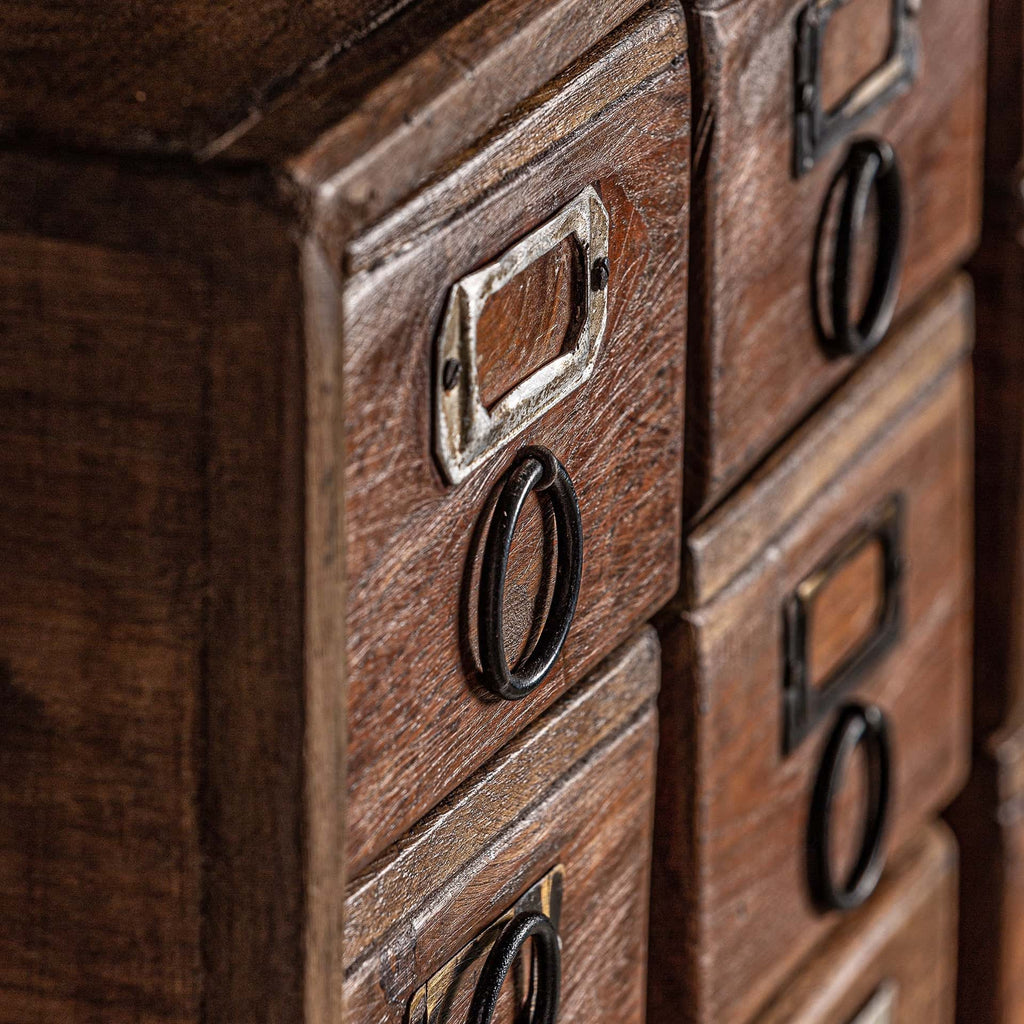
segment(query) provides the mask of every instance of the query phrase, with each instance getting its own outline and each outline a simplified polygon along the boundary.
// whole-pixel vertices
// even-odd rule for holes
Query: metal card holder
[[[866,1004],[848,1024],[894,1024],[898,990],[897,984],[889,979],[881,983]]]
[[[855,686],[869,667],[898,640],[901,627],[901,578],[903,569],[901,553],[902,499],[898,494],[886,499],[874,513],[845,539],[825,561],[800,583],[784,604],[783,754],[791,753],[825,716],[830,714]],[[864,642],[834,668],[818,687],[810,678],[808,651],[809,623],[814,601],[823,588],[845,564],[871,543],[878,543],[882,551],[882,602],[874,629]]]
[[[867,118],[910,86],[916,76],[919,64],[919,36],[916,20],[920,0],[892,0],[890,46],[885,60],[851,90],[835,108],[825,111],[822,101],[822,70],[824,49],[829,21],[835,12],[853,0],[810,0],[798,16],[795,80],[794,173],[798,177],[809,172],[823,155]]]
[[[473,470],[589,379],[594,368],[607,325],[609,215],[594,187],[588,186],[555,216],[507,251],[496,261],[457,282],[452,289],[437,344],[434,384],[435,452],[448,482],[458,484]],[[482,402],[478,385],[477,328],[487,300],[541,257],[569,238],[574,239],[579,267],[576,301],[578,309],[567,350],[532,373],[488,410]]]
[[[507,925],[517,917],[526,913],[539,913],[548,918],[557,930],[559,924],[564,890],[565,867],[559,863],[527,891],[518,901],[462,949],[413,994],[409,1004],[406,1024],[453,1024],[450,1019],[451,1007],[457,993],[468,984],[474,967],[481,965]]]

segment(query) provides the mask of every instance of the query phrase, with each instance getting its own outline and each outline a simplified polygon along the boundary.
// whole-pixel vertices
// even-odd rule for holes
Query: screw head
[[[462,368],[460,361],[454,358],[450,358],[445,361],[442,371],[442,384],[445,391],[451,391],[457,384],[461,376]]]
[[[594,291],[600,291],[607,287],[610,275],[610,268],[608,259],[605,257],[601,257],[594,261],[591,270],[591,289]]]

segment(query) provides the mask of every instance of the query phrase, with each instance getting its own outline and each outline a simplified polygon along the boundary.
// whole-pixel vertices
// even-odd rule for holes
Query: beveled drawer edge
[[[496,830],[513,821],[599,747],[615,741],[656,698],[660,676],[660,646],[654,629],[647,625],[603,661],[598,667],[489,760],[396,843],[348,882],[346,905],[352,909],[345,924],[357,919],[374,921],[375,934],[385,932],[396,923],[365,909],[377,905],[377,894],[394,878],[397,886],[414,871],[424,871],[424,857],[429,859],[439,836],[481,830]],[[535,758],[537,748],[547,746],[556,752],[545,764],[546,785],[532,787],[521,784]],[[375,936],[346,931],[345,944],[350,964],[358,965],[359,950],[371,947]],[[491,780],[495,772],[517,778],[520,784],[497,793]],[[587,725],[574,729],[563,728],[569,719]],[[459,821],[472,817],[463,827]]]

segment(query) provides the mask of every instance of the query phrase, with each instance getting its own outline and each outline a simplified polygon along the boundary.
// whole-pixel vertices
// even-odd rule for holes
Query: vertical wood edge
[[[316,234],[304,237],[300,257],[302,265],[306,367],[305,650],[306,721],[305,726],[306,908],[304,929],[306,1020],[310,1024],[340,1024],[344,1018],[342,941],[344,896],[346,710],[344,623],[345,591],[343,404],[341,372],[341,304],[338,283]]]

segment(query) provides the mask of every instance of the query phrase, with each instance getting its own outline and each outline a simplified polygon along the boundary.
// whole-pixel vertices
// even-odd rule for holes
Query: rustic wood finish
[[[685,310],[676,286],[686,270],[687,91],[682,19],[670,5],[659,5],[614,36],[445,176],[349,246],[344,305],[348,523],[349,859],[355,870],[401,833],[672,596],[678,577]],[[455,488],[444,483],[431,452],[433,343],[452,283],[492,259],[576,196],[589,183],[595,183],[610,217],[609,315],[602,350],[592,379]],[[584,541],[583,577],[576,617],[554,671],[536,692],[516,704],[494,699],[478,682],[475,583],[489,502],[508,468],[530,444],[543,444],[564,462],[579,495]],[[536,618],[536,554],[544,555],[539,512],[515,536],[520,557],[509,586],[516,604],[508,610],[514,644]],[[523,340],[510,330],[500,341],[509,350]]]
[[[1019,1024],[1024,1021],[1024,722],[1019,718],[1010,722],[977,752],[969,784],[948,814],[963,851],[960,917],[960,959],[956,1018],[965,1024]]]
[[[530,727],[350,885],[346,902],[346,995],[351,1020],[400,1023],[415,990],[557,863],[566,871],[561,921],[563,985],[559,1024],[584,1024],[609,1018],[639,1024],[644,1020],[645,955],[650,838],[656,735],[655,695],[658,681],[658,649],[654,631],[647,628]],[[458,1001],[444,1019],[454,1022],[465,1020],[467,1005]]]
[[[783,993],[756,1020],[756,1024],[855,1024],[857,1015],[884,985],[892,988],[895,1011],[885,1024],[951,1024],[954,1014],[957,902],[957,848],[947,830],[936,826],[916,835],[886,873],[870,903],[846,919],[785,985]]]
[[[251,119],[227,124],[236,93],[224,78],[223,107],[187,110],[178,121],[158,107],[190,71],[151,61],[146,47],[130,52],[158,76],[146,124],[121,111],[116,75],[103,117],[89,121],[68,107],[23,127],[39,111],[40,81],[27,78],[5,96],[4,127],[26,147],[0,156],[0,323],[3,327],[4,590],[0,629],[5,731],[0,882],[5,958],[0,974],[0,1015],[23,1019],[251,1022],[341,1020],[345,762],[343,417],[341,382],[346,242],[640,6],[588,3],[584,20],[578,0],[533,0],[510,19],[506,0],[496,0],[466,19],[457,4],[430,5],[440,20],[417,36],[424,12],[401,14],[345,52],[351,90],[340,89],[330,66],[294,78],[295,104],[282,94]],[[665,65],[684,45],[664,8],[626,39],[651,42]],[[661,204],[685,195],[686,116],[660,129],[666,151],[683,150],[682,171],[657,193]],[[67,43],[39,39],[40,12],[21,7],[23,48]],[[682,351],[656,387],[678,414]],[[209,163],[125,158],[138,150],[194,150]],[[650,92],[686,96],[688,74],[683,66]],[[382,57],[404,33],[408,46],[392,58],[411,61],[412,84]],[[659,591],[673,587],[676,540],[668,539]],[[98,36],[114,44],[131,16],[110,15]],[[59,153],[61,145],[116,148],[118,156]],[[498,138],[513,139],[537,123],[520,114]],[[679,424],[660,424],[678,466]],[[550,213],[537,194],[522,220]],[[622,60],[589,65],[592,75],[622,69]],[[645,270],[616,292],[650,287]],[[74,92],[85,67],[70,69],[64,83]],[[248,9],[254,33],[269,4]],[[667,235],[671,221],[658,206],[651,215]],[[390,162],[399,141],[416,157]],[[541,104],[539,116],[563,116],[562,107]],[[364,171],[381,187],[361,192]],[[620,255],[637,243],[619,234]]]
[[[692,3],[695,123],[693,261],[688,399],[686,510],[691,519],[708,508],[852,369],[850,357],[830,359],[819,344],[810,295],[814,240],[827,191],[847,152],[847,142],[840,142],[803,177],[793,177],[794,42],[801,1],[774,0],[770,2]],[[927,289],[971,252],[979,226],[984,5],[978,0],[933,0],[920,5],[921,65],[915,85],[856,128],[854,136],[876,135],[890,142],[898,155],[905,188],[906,235],[898,317],[918,301]],[[844,65],[845,55],[863,52],[864,32],[843,33],[838,23],[827,33],[831,64]],[[854,5],[877,7],[872,0],[854,0]]]
[[[970,337],[970,292],[958,280],[931,301],[907,328],[897,333],[722,509],[694,531],[686,544],[692,599],[661,616],[664,670],[652,916],[651,1020],[732,1023],[747,1020],[807,952],[838,922],[838,915],[817,913],[810,902],[805,865],[805,839],[811,791],[833,716],[827,716],[789,755],[783,753],[783,605],[789,595],[882,503],[897,493],[902,503],[902,627],[894,646],[863,670],[851,695],[882,707],[892,730],[894,780],[888,847],[894,851],[955,794],[966,771],[970,643],[970,374],[964,358]],[[840,804],[840,847],[849,850],[858,821],[855,793]]]

